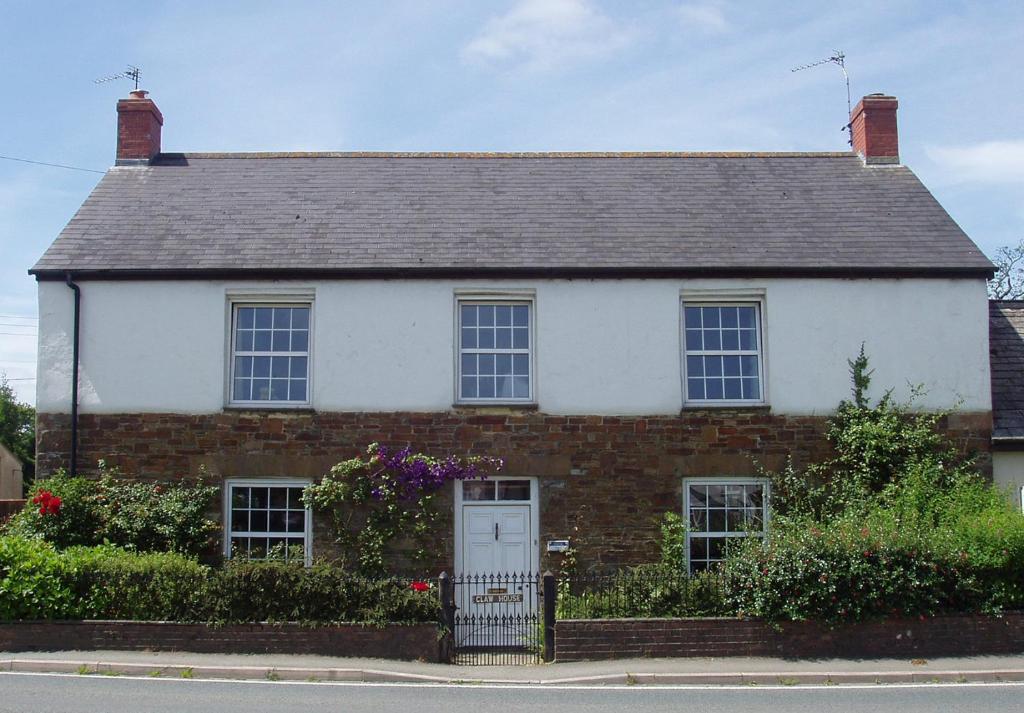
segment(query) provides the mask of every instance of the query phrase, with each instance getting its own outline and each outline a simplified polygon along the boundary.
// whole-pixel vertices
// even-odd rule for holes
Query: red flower
[[[39,506],[39,513],[41,516],[50,515],[57,515],[60,510],[62,501],[60,497],[54,496],[49,490],[42,490],[37,495],[32,498],[32,503]]]
[[[413,581],[410,585],[411,589],[417,592],[429,591],[430,587],[430,583],[423,581]]]

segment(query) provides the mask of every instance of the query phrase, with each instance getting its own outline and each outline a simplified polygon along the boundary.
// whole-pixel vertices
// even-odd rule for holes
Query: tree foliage
[[[1003,246],[998,248],[992,260],[997,269],[995,276],[988,282],[988,292],[991,299],[1010,300],[1024,299],[1024,238],[1016,246]]]
[[[34,479],[35,465],[35,409],[30,405],[19,402],[5,375],[0,373],[0,442],[5,446],[22,462],[26,490]]]

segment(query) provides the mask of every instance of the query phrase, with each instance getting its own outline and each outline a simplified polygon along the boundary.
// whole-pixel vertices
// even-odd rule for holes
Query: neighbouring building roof
[[[467,154],[287,153],[279,154],[160,154],[149,165],[113,167],[31,271],[44,280],[72,270],[77,276],[146,277],[254,273],[309,275],[679,275],[828,275],[989,276],[992,265],[907,167],[867,165],[853,153]]]
[[[993,440],[1024,440],[1024,301],[989,301],[989,326],[990,360],[993,410]]]

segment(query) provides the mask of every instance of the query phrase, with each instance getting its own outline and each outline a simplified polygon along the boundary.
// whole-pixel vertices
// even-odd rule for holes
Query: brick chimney
[[[148,92],[143,90],[133,90],[129,98],[119,100],[117,104],[118,122],[116,165],[147,163],[161,151],[161,129],[163,122],[162,114],[152,100],[147,98]]]
[[[899,164],[897,121],[896,117],[898,102],[895,97],[877,93],[863,97],[853,110],[851,117],[852,139],[853,150],[861,156],[867,164]]]

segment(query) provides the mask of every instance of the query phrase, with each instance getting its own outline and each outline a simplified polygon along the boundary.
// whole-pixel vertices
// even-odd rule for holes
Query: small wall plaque
[[[571,547],[568,539],[563,540],[549,540],[547,543],[547,551],[553,553],[564,553]]]

